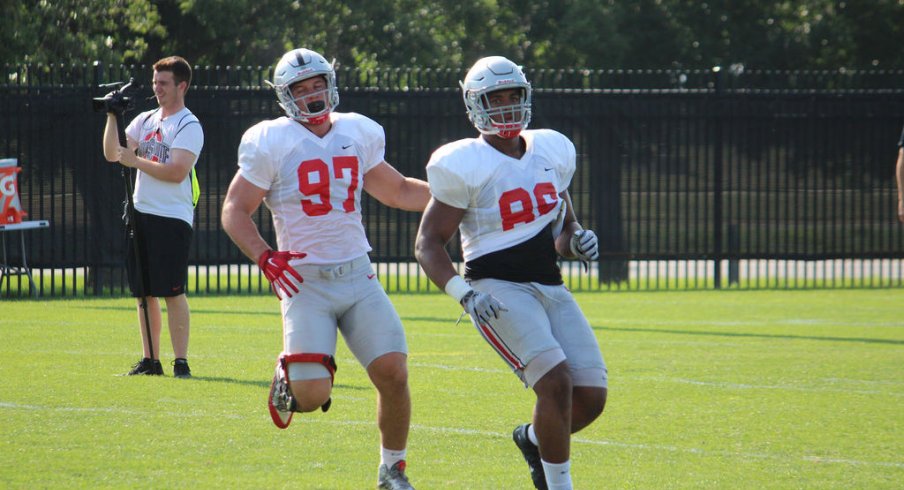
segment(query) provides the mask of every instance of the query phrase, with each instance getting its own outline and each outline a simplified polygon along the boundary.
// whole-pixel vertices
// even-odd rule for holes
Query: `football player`
[[[576,165],[575,147],[566,136],[549,129],[526,130],[531,117],[531,87],[520,67],[504,57],[490,56],[477,61],[460,84],[468,118],[481,135],[447,144],[434,151],[426,169],[432,197],[420,223],[416,244],[416,258],[431,280],[462,305],[480,334],[537,397],[532,422],[517,426],[512,437],[527,461],[535,488],[572,488],[570,472],[570,434],[585,428],[603,412],[607,394],[607,369],[591,327],[562,280],[556,257],[575,258],[585,262],[598,259],[598,241],[593,231],[583,229],[576,220],[568,190]],[[444,246],[459,229],[465,264],[464,279],[458,275]]]
[[[361,189],[386,205],[410,211],[422,211],[429,199],[429,187],[425,181],[405,177],[384,161],[385,136],[381,125],[360,114],[335,112],[339,102],[334,66],[321,55],[308,49],[295,49],[285,54],[276,65],[272,85],[286,117],[258,123],[246,131],[238,149],[238,170],[229,187],[222,212],[223,228],[241,250],[260,266],[281,301],[284,349],[277,362],[268,401],[272,421],[280,428],[287,428],[294,412],[327,411],[336,368],[335,357],[338,331],[367,373],[378,391],[378,424],[381,434],[381,462],[378,472],[378,488],[411,489],[404,468],[411,412],[407,365],[407,345],[401,321],[379,282],[367,254],[371,250],[362,222]],[[278,248],[274,251],[262,237],[252,218],[262,201],[272,214]]]

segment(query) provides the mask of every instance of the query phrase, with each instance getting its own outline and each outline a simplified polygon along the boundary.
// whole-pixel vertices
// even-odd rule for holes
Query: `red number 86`
[[[503,227],[504,231],[511,230],[517,223],[530,223],[536,218],[534,214],[534,203],[529,192],[521,187],[504,192],[500,197],[499,204]],[[556,190],[551,182],[537,183],[533,190],[533,196],[536,200],[536,208],[539,213],[537,217],[548,213],[555,208],[558,201]]]

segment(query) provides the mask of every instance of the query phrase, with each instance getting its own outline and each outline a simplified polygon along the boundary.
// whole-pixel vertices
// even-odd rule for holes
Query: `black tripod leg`
[[[132,239],[135,258],[135,281],[137,285],[136,293],[139,295],[140,307],[143,313],[143,317],[145,321],[145,332],[147,339],[150,357],[151,361],[155,358],[155,354],[148,309],[147,297],[144,288],[142,261],[142,257],[139,242],[141,238],[140,229],[135,217],[135,212],[133,198],[133,189],[130,172],[126,172],[126,167],[123,166],[121,170],[127,198],[127,211],[129,221],[128,230]],[[121,146],[127,147],[126,137],[124,133],[123,120],[122,115],[117,115],[118,134]]]

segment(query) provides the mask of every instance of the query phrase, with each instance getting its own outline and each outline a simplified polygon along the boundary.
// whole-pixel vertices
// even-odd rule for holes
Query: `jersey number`
[[[329,166],[321,159],[304,160],[299,166],[297,170],[299,192],[306,196],[318,196],[319,200],[309,199],[302,199],[301,204],[304,212],[309,216],[322,216],[330,212],[333,208],[330,198],[330,177]],[[347,214],[355,211],[355,192],[359,183],[359,171],[358,160],[356,156],[335,156],[333,160],[333,169],[334,179],[343,179],[345,171],[350,171],[350,181],[342,207]],[[313,183],[312,180],[314,175],[318,176]]]
[[[535,219],[534,210],[534,202],[526,189],[517,188],[503,193],[499,200],[499,204],[504,232],[509,230],[519,223],[530,223]],[[555,208],[557,201],[557,194],[554,186],[547,181],[536,185],[533,190],[533,196],[536,201],[536,208],[540,216],[545,215]]]

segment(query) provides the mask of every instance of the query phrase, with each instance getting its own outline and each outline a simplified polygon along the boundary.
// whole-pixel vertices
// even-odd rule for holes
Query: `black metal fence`
[[[571,137],[578,151],[578,169],[570,190],[580,219],[601,237],[603,259],[587,274],[571,261],[562,265],[571,289],[898,287],[904,285],[904,227],[895,220],[894,165],[904,110],[904,72],[820,72],[716,71],[534,70],[527,73],[535,88],[533,127],[552,127]],[[121,208],[124,191],[119,166],[106,163],[100,150],[104,116],[91,111],[90,99],[105,92],[97,85],[134,76],[145,96],[151,95],[149,67],[69,66],[8,66],[0,91],[0,158],[18,158],[20,199],[30,218],[50,220],[50,228],[26,233],[26,251],[39,294],[53,296],[122,294],[125,288]],[[220,229],[219,215],[224,194],[235,171],[236,151],[241,135],[252,123],[281,115],[272,92],[262,86],[270,71],[261,67],[198,67],[186,103],[203,123],[206,142],[198,166],[203,196],[197,208],[190,280],[193,294],[261,291],[267,283]],[[465,118],[457,84],[464,70],[391,69],[374,71],[339,69],[341,110],[364,113],[385,127],[388,161],[405,174],[422,178],[431,151],[443,143],[476,134]],[[374,200],[365,199],[365,221],[380,274],[389,291],[424,291],[433,288],[413,261],[413,245],[419,214],[385,208]],[[7,274],[0,282],[2,297],[29,294],[28,277]],[[21,259],[16,235],[6,232],[7,263]],[[273,239],[268,213],[262,209],[256,217],[266,237]],[[136,111],[151,108],[152,101],[142,100]]]

